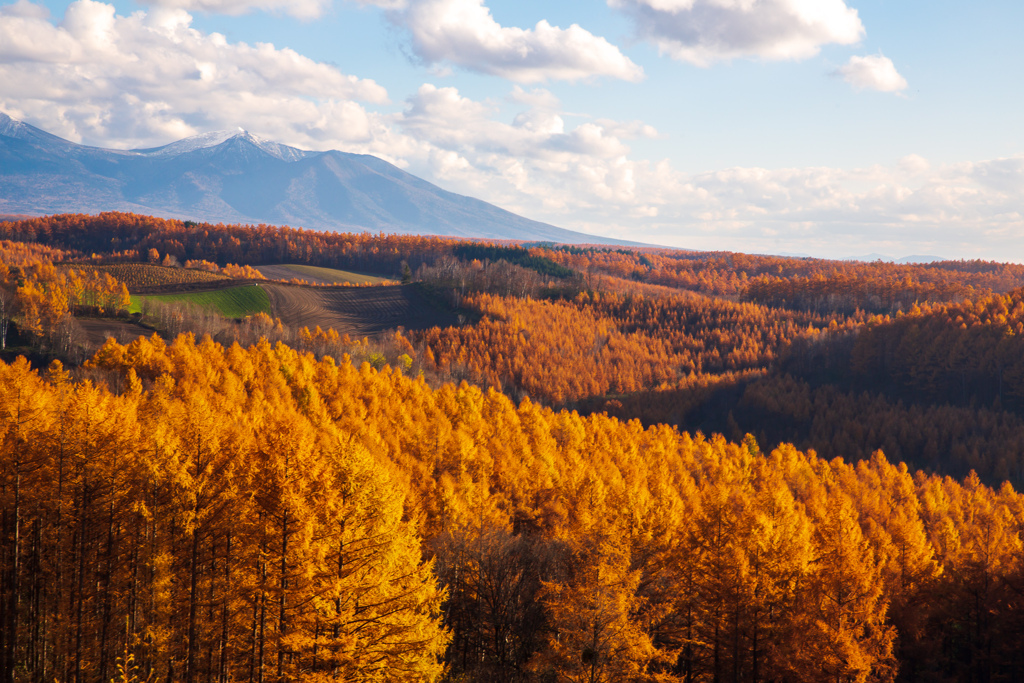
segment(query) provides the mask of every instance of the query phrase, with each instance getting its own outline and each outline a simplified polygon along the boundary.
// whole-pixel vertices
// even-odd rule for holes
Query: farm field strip
[[[387,285],[372,287],[326,289],[273,284],[263,285],[271,300],[272,315],[280,318],[285,325],[312,327],[319,325],[323,329],[333,328],[340,333],[354,335],[372,335],[401,326],[407,329],[420,329],[438,326],[449,326],[458,322],[455,314],[439,309],[416,286]]]
[[[271,313],[271,301],[263,286],[256,284],[248,284],[227,288],[208,291],[171,293],[142,296],[132,296],[130,312],[141,312],[144,301],[149,300],[162,303],[190,303],[205,308],[215,310],[226,318],[241,318],[261,312]]]
[[[336,269],[298,264],[276,264],[278,265],[260,266],[255,269],[267,278],[273,280],[290,280],[294,278],[302,279],[314,284],[365,284],[376,285],[388,282],[387,278],[378,276]]]
[[[133,263],[104,265],[86,265],[82,267],[109,274],[125,284],[132,293],[141,288],[158,287],[183,284],[208,283],[229,280],[227,276],[202,270],[167,267],[153,264]],[[78,267],[74,263],[71,267]]]
[[[87,346],[94,349],[102,345],[108,338],[112,337],[120,343],[127,343],[141,336],[149,337],[154,334],[153,330],[125,321],[102,318],[78,317],[76,321],[84,333]]]

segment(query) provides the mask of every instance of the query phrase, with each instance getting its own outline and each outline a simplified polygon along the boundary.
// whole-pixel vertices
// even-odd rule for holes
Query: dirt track
[[[261,283],[270,297],[272,314],[287,325],[329,328],[351,336],[370,336],[401,326],[407,329],[421,329],[437,326],[455,325],[457,321],[455,314],[438,308],[417,285],[320,288],[290,285]]]

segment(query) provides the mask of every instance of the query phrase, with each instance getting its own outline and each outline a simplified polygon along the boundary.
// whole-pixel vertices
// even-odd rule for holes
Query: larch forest
[[[1024,462],[1024,266],[978,260],[903,265],[654,249],[521,244],[379,234],[338,234],[262,225],[216,225],[110,212],[0,221],[0,683],[214,682],[683,683],[1024,682]],[[345,309],[346,295],[376,288],[432,324],[410,323],[399,313]],[[306,272],[374,273],[383,284],[326,284]],[[287,294],[327,316],[304,322],[272,303]],[[205,303],[228,291],[251,313],[228,318]],[[260,267],[293,263],[292,281],[266,279]]]

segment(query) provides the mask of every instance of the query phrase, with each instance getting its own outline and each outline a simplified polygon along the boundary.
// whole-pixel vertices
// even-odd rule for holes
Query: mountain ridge
[[[264,223],[333,231],[365,231],[513,240],[650,246],[639,243],[585,234],[534,221],[478,199],[448,191],[376,157],[333,150],[319,152],[303,150],[259,137],[241,129],[206,133],[152,148],[121,150],[79,145],[0,113],[0,214],[94,213],[113,210],[209,222]]]

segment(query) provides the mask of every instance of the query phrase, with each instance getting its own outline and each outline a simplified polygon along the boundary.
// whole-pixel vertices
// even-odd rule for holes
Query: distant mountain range
[[[363,231],[570,243],[639,244],[585,234],[530,220],[480,200],[448,192],[373,156],[332,151],[312,152],[265,140],[241,130],[202,134],[153,149],[117,150],[78,145],[0,113],[0,214],[95,213],[114,210],[209,222],[262,223],[335,231]]]
[[[898,264],[925,264],[949,260],[943,257],[927,255],[911,255],[899,258],[877,253],[873,253],[864,255],[845,257],[838,260],[847,261],[871,262],[880,261]],[[814,257],[809,254],[803,253],[781,252],[773,252],[767,255],[786,257],[784,258],[800,258],[804,259],[821,258],[826,257]]]
[[[924,264],[949,260],[943,257],[930,255],[913,255],[897,258],[876,253],[872,253],[866,255],[850,257],[842,259],[848,261],[859,261],[868,262],[881,261],[890,262],[898,264]]]

